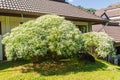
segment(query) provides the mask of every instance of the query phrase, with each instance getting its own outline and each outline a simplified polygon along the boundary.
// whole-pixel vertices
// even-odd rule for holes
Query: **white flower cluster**
[[[83,34],[84,46],[87,52],[88,51],[89,52],[94,51],[90,54],[97,54],[97,56],[105,57],[109,54],[113,54],[114,55],[115,54],[114,50],[115,52],[113,44],[113,39],[106,34],[102,32],[90,32],[88,33]]]
[[[5,46],[6,52],[8,57],[11,58],[17,57],[18,58],[29,58],[33,56],[39,56],[39,55],[43,56],[48,53],[47,52],[48,50],[52,52],[53,52],[53,56],[55,54],[60,55],[69,56],[75,53],[76,53],[76,51],[80,50],[81,46],[81,32],[76,27],[76,26],[69,21],[66,20],[62,17],[61,17],[54,15],[45,15],[40,17],[35,20],[30,21],[23,24],[11,30],[11,33],[6,34],[3,39],[3,43]]]

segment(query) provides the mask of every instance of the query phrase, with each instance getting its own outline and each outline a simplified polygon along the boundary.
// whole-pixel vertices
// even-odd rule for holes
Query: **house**
[[[107,20],[109,20],[109,23],[105,25],[106,24],[101,24],[93,25],[92,28],[93,31],[100,32],[100,31],[103,32],[107,33],[108,35],[112,37],[114,41],[114,45],[116,49],[116,55],[119,56],[119,59],[120,60],[120,8],[120,4],[116,4],[112,5],[107,7],[108,8],[101,9],[95,12],[96,15]],[[119,66],[120,65],[120,61],[119,60]]]
[[[92,30],[92,24],[99,23],[106,23],[107,21],[99,17],[82,10],[68,3],[64,0],[0,0],[0,60],[3,60],[5,55],[4,52],[4,51],[3,47],[1,43],[2,37],[5,33],[10,32],[11,29],[17,26],[22,23],[27,21],[33,19],[42,15],[49,14],[56,14],[62,16],[63,16],[67,19],[70,20],[78,26],[80,30],[85,29],[83,32],[87,32]]]
[[[113,38],[114,42],[115,52],[116,50],[116,56],[115,57],[111,56],[108,57],[110,58],[106,59],[112,63],[117,64],[115,65],[120,65],[120,26],[112,26],[110,25],[104,26],[101,24],[96,24],[98,25],[93,25],[92,28],[93,31],[98,32],[104,32],[109,35],[109,36]],[[118,60],[115,60],[116,59]],[[117,61],[117,62],[116,63],[116,61]]]
[[[108,23],[105,27],[105,24],[101,25],[100,25],[96,24],[98,25],[93,25],[92,29],[94,30],[92,31],[98,31],[96,32],[100,31],[100,30],[105,32],[109,35],[114,39],[116,45],[114,46],[120,46],[120,4],[116,4],[109,6],[106,8],[98,10],[95,12],[96,15],[103,18],[107,20],[109,20],[109,25]]]
[[[95,13],[96,15],[101,17],[105,19],[111,20],[116,22],[120,22],[120,4],[114,4],[112,5],[111,5],[106,8],[101,9],[96,11]]]

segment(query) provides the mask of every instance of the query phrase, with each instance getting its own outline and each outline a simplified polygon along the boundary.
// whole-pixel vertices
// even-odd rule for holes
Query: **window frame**
[[[83,33],[87,33],[88,31],[88,26],[86,25],[76,25],[79,30]],[[80,30],[83,28],[80,29],[80,27],[85,27],[87,29],[84,31]]]

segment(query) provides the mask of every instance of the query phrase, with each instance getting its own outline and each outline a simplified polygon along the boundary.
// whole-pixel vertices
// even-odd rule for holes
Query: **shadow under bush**
[[[18,60],[5,61],[1,61],[0,64],[0,70],[6,69],[9,68],[15,67],[27,64],[28,63],[30,62],[28,60],[20,59],[16,59]]]
[[[58,62],[52,61],[47,61],[37,64],[35,64],[25,65],[23,69],[20,70],[24,73],[25,73],[29,72],[34,71],[40,74],[41,75],[47,76],[54,75],[63,75],[71,73],[84,72],[86,72],[95,71],[99,69],[103,70],[107,68],[107,67],[108,66],[103,63],[99,61],[97,61],[94,63],[88,62],[87,65],[85,61],[82,61],[78,62],[77,60],[65,59],[66,60],[62,60]]]

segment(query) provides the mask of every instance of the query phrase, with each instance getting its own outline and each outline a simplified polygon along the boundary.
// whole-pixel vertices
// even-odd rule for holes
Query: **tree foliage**
[[[81,6],[78,6],[78,8],[85,10],[91,13],[95,13],[96,9],[92,8],[85,8]]]
[[[91,54],[91,55],[96,56],[106,57],[108,54],[112,54],[111,55],[115,54],[114,50],[113,41],[111,37],[110,37],[106,34],[102,32],[97,33],[99,32],[89,32],[84,34],[83,34],[84,48],[84,50]]]
[[[90,8],[86,8],[87,11],[91,13],[95,13],[96,9]]]
[[[11,30],[11,33],[8,33],[4,36],[3,41],[2,41],[5,46],[5,51],[6,49],[7,56],[9,59],[20,58],[30,59],[31,57],[38,56],[43,56],[47,54],[48,52],[52,53],[53,56],[58,55],[66,56],[70,56],[78,51],[81,47],[81,42],[82,44],[81,37],[81,32],[76,27],[76,26],[69,21],[65,20],[64,17],[60,17],[56,15],[44,15],[46,16],[42,16],[34,20],[30,21],[27,22]]]

